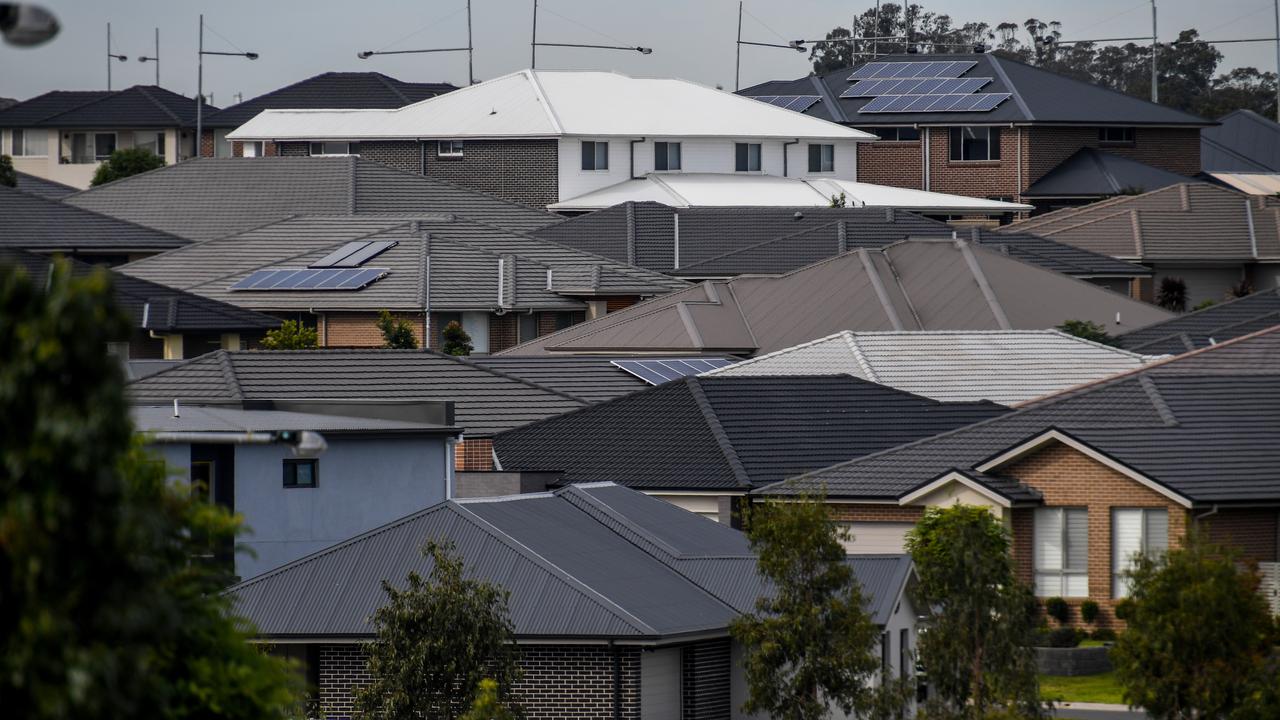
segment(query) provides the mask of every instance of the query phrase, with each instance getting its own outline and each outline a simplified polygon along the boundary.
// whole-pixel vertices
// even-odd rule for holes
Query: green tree
[[[508,592],[488,582],[464,577],[464,564],[449,545],[431,542],[422,550],[431,563],[428,579],[410,571],[404,590],[382,582],[389,601],[372,615],[376,638],[370,645],[368,667],[373,682],[356,693],[357,706],[370,716],[384,720],[453,720],[474,706],[483,680],[495,681],[500,704],[513,706],[511,691],[520,674],[513,626],[507,612]]]
[[[470,336],[457,321],[450,321],[442,330],[443,340],[442,352],[449,355],[462,356],[470,355],[473,350],[472,341]]]
[[[731,633],[743,646],[748,695],[742,711],[787,720],[814,720],[828,716],[827,702],[837,705],[847,714],[855,710],[861,717],[881,716],[887,706],[899,712],[907,700],[898,683],[889,682],[877,690],[869,682],[881,666],[875,652],[880,634],[865,610],[866,601],[848,563],[840,534],[822,497],[804,497],[794,502],[764,502],[751,507],[744,520],[751,547],[758,555],[758,572],[772,584],[773,593],[756,600],[755,612],[741,616],[731,625]],[[883,701],[896,693],[897,703]]]
[[[190,488],[170,485],[163,467],[134,444],[119,365],[104,352],[107,343],[127,334],[129,325],[115,304],[106,271],[76,279],[66,261],[56,260],[49,276],[33,284],[22,271],[0,270],[0,695],[6,716],[33,720],[75,718],[285,718],[298,706],[298,677],[290,666],[247,643],[249,629],[232,615],[228,600],[219,593],[225,576],[220,569],[197,559],[232,536],[238,524],[228,511],[193,497]]]
[[[1116,342],[1102,325],[1091,321],[1071,319],[1056,327],[1060,331],[1073,336],[1105,345],[1114,346]]]
[[[1164,720],[1191,720],[1199,718],[1224,718],[1247,707],[1256,692],[1260,699],[1269,684],[1274,697],[1277,675],[1264,676],[1274,639],[1269,609],[1259,592],[1257,572],[1238,568],[1235,552],[1211,544],[1192,532],[1183,547],[1160,554],[1137,557],[1130,572],[1131,602],[1126,632],[1120,634],[1111,654],[1127,702],[1143,707],[1150,716]]]
[[[915,607],[924,614],[927,631],[920,634],[919,653],[936,693],[927,708],[928,718],[984,719],[992,712],[1005,712],[1028,718],[1045,716],[1045,709],[1038,697],[1038,681],[1033,644],[1036,603],[1029,589],[1017,579],[1010,551],[1010,535],[1001,522],[984,507],[956,505],[945,508],[931,508],[907,537],[907,549],[913,557],[919,577],[914,596]]]
[[[97,169],[91,181],[91,186],[96,186],[166,166],[164,159],[144,148],[126,148],[114,151]]]
[[[1187,289],[1185,281],[1179,277],[1166,276],[1162,279],[1156,295],[1156,304],[1161,307],[1172,312],[1185,312],[1187,300]]]
[[[12,158],[8,155],[0,155],[0,186],[16,187],[17,183],[17,178],[16,171],[12,162]]]
[[[286,350],[315,349],[318,345],[318,333],[316,329],[304,325],[301,321],[291,320],[284,320],[279,328],[268,331],[263,338],[261,344],[264,349],[271,350]]]
[[[376,324],[384,339],[384,347],[394,349],[418,349],[418,342],[414,334],[412,324],[403,318],[391,315],[386,309],[380,311]]]
[[[498,684],[494,679],[486,678],[479,683],[474,701],[471,707],[459,720],[517,720],[517,714],[502,701],[498,692]]]

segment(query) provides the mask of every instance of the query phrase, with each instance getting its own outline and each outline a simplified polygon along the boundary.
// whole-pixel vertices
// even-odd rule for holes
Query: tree
[[[473,350],[470,336],[457,321],[450,321],[444,328],[442,333],[444,341],[442,348],[442,352],[449,355],[462,356],[470,355]]]
[[[488,679],[496,684],[498,698],[502,705],[512,706],[511,688],[520,676],[513,625],[507,613],[508,592],[491,583],[464,577],[464,564],[449,545],[430,541],[422,551],[432,564],[427,580],[414,571],[408,574],[406,589],[401,590],[383,581],[388,603],[374,612],[372,620],[377,637],[368,647],[371,684],[357,691],[356,702],[361,711],[384,720],[455,719],[476,704],[482,681]]]
[[[477,690],[475,700],[469,710],[459,720],[516,720],[517,716],[508,706],[501,701],[498,692],[498,683],[492,679],[486,678],[480,682]]]
[[[16,171],[12,162],[12,158],[8,155],[0,155],[0,186],[16,187],[17,183],[17,178]]]
[[[393,316],[385,309],[380,311],[376,325],[381,332],[384,340],[384,347],[392,349],[418,349],[418,342],[414,334],[412,324],[399,316]]]
[[[96,186],[163,167],[166,163],[163,158],[144,148],[126,148],[114,151],[97,169],[91,181],[91,186]]]
[[[1161,281],[1156,297],[1156,302],[1160,307],[1173,312],[1185,312],[1187,300],[1187,289],[1185,281],[1180,277],[1165,276]]]
[[[318,345],[318,334],[315,328],[308,327],[300,321],[290,320],[285,320],[278,329],[269,330],[265,335],[261,343],[263,348],[269,350],[286,350],[315,349]]]
[[[1137,556],[1130,572],[1131,602],[1126,631],[1119,636],[1111,654],[1127,702],[1143,707],[1150,716],[1164,720],[1191,720],[1195,718],[1226,718],[1233,712],[1247,708],[1254,693],[1261,697],[1270,685],[1273,695],[1278,676],[1265,674],[1272,648],[1272,623],[1266,602],[1258,591],[1259,579],[1255,571],[1238,568],[1234,552],[1211,544],[1192,532],[1182,547],[1162,554]]]
[[[1102,325],[1091,321],[1073,319],[1065,321],[1062,325],[1057,326],[1056,329],[1067,334],[1104,345],[1113,346],[1117,343]]]
[[[752,506],[745,518],[748,540],[758,556],[758,571],[773,586],[773,593],[756,600],[755,612],[741,616],[731,624],[731,633],[743,646],[748,695],[742,711],[788,720],[811,720],[828,717],[828,701],[837,705],[848,715],[852,710],[865,717],[886,705],[900,711],[906,700],[897,683],[889,682],[880,690],[871,688],[870,681],[881,665],[875,653],[880,634],[865,610],[865,599],[848,563],[837,529],[821,497],[804,497],[794,502],[766,502]],[[879,693],[900,695],[897,704],[883,702]]]
[[[107,271],[76,279],[66,261],[56,260],[49,276],[34,284],[20,271],[0,271],[0,691],[6,716],[39,720],[59,718],[286,718],[299,705],[298,679],[290,666],[248,644],[249,629],[232,614],[228,599],[219,593],[225,576],[219,567],[198,560],[235,533],[238,522],[224,509],[193,497],[189,487],[170,485],[164,467],[134,444],[119,365],[104,352],[107,343],[127,334],[129,326],[115,303]]]
[[[1003,710],[1024,717],[1044,717],[1045,709],[1038,697],[1038,679],[1033,645],[1036,603],[1029,589],[1017,579],[1010,551],[1010,536],[1003,524],[984,507],[956,505],[945,508],[930,508],[907,537],[907,549],[913,557],[919,577],[915,592],[915,607],[924,613],[927,631],[920,634],[919,653],[936,693],[927,709],[929,718],[986,719],[989,712]]]

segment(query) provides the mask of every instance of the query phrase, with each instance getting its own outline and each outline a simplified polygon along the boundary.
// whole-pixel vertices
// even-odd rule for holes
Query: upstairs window
[[[681,143],[677,142],[655,142],[654,146],[655,152],[655,170],[660,171],[672,171],[681,169]]]
[[[284,459],[283,464],[283,487],[288,488],[313,488],[317,486],[318,472],[318,461],[314,459]]]
[[[1035,594],[1040,597],[1087,597],[1089,593],[1088,582],[1088,513],[1086,508],[1068,508],[1052,507],[1036,509],[1034,519],[1034,546],[1033,559],[1035,575]]]
[[[1135,128],[1131,127],[1100,127],[1098,130],[1098,139],[1101,144],[1114,145],[1134,145],[1136,136]]]
[[[874,134],[882,141],[918,141],[920,138],[920,129],[907,126],[896,126],[894,127],[878,127],[862,128],[863,130]]]
[[[15,129],[12,132],[12,156],[47,156],[47,132],[40,129],[29,130]]]
[[[242,157],[262,157],[264,154],[264,145],[262,141],[247,141],[242,143]]]
[[[740,172],[759,172],[761,169],[761,144],[757,143],[735,143],[735,171]]]
[[[459,140],[442,140],[437,142],[437,157],[442,158],[460,158],[464,157],[464,148],[463,141]]]
[[[609,167],[608,160],[608,142],[602,141],[582,141],[582,162],[581,169],[585,171],[607,171]]]
[[[1131,509],[1114,509],[1112,513],[1112,594],[1115,599],[1129,596],[1130,590],[1128,574],[1137,555],[1156,555],[1168,550],[1168,511],[1163,509],[1135,508]]]
[[[115,133],[96,133],[94,136],[95,160],[100,161],[106,161],[116,149],[117,137]]]
[[[829,173],[834,171],[834,145],[830,144],[810,144],[808,147],[808,171],[811,173]]]
[[[979,127],[966,126],[950,128],[950,161],[987,161],[1000,159],[1000,129],[996,127]]]
[[[356,142],[330,141],[314,142],[310,143],[310,156],[335,156],[360,155],[360,143]]]

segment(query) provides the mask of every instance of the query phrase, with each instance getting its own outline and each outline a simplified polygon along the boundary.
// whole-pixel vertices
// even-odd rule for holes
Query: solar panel
[[[803,112],[813,105],[820,101],[821,97],[817,95],[771,95],[767,96],[754,96],[753,99],[772,105],[797,112]]]
[[[859,109],[859,113],[937,112],[984,112],[992,110],[1011,96],[1007,93],[986,93],[981,94],[909,95],[884,95],[873,98]]]
[[[841,98],[866,97],[876,97],[884,95],[928,95],[963,94],[976,92],[991,82],[992,78],[909,78],[907,79],[871,79],[858,81],[842,94]]]
[[[310,264],[312,268],[347,267],[356,267],[397,244],[395,241],[355,241],[346,243],[337,250]]]
[[[232,291],[254,290],[259,291],[304,290],[359,290],[389,273],[389,269],[383,268],[281,268],[255,271],[230,287]]]
[[[976,61],[909,61],[907,62],[874,62],[868,63],[857,69],[849,76],[848,80],[899,78],[958,78],[966,72],[976,66]]]
[[[611,362],[617,367],[643,380],[651,385],[658,385],[685,377],[696,375],[733,364],[734,361],[722,358],[670,358],[666,359],[618,360]]]

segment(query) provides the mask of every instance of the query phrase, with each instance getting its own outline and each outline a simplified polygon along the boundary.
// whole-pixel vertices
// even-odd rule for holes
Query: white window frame
[[[356,156],[360,155],[358,141],[312,141],[308,143],[309,155],[313,157],[335,157]],[[325,145],[338,143],[345,144],[347,148],[345,152],[334,153],[328,152],[315,153],[315,146],[318,144],[323,152]],[[358,146],[355,152],[352,151],[352,145]]]
[[[654,172],[680,172],[682,169],[682,145],[680,141],[655,141],[654,146]],[[658,168],[659,150],[659,146],[664,146],[665,151],[665,164],[668,166],[664,168]],[[675,164],[672,168],[672,149],[674,148]]]
[[[464,157],[464,141],[460,140],[437,140],[437,151],[436,153],[438,158],[459,159]]]
[[[1033,575],[1036,597],[1060,597],[1083,598],[1089,597],[1088,577],[1088,507],[1072,507],[1064,506],[1036,508],[1034,516],[1033,539]],[[1068,514],[1082,514],[1086,528],[1083,551],[1083,566],[1078,568],[1067,567],[1072,550],[1069,531]],[[1042,533],[1048,525],[1047,520],[1052,516],[1056,516],[1058,533],[1056,567],[1046,567],[1041,564],[1041,544],[1044,539]],[[1042,577],[1055,577],[1057,592],[1050,592],[1042,586]],[[1068,578],[1083,578],[1083,587],[1076,591],[1068,590]]]
[[[1140,518],[1140,540],[1138,553],[1145,555],[1151,554],[1153,549],[1157,552],[1164,552],[1168,550],[1169,542],[1169,510],[1165,507],[1113,507],[1111,511],[1111,562],[1112,594],[1113,600],[1129,597],[1128,572],[1131,567],[1135,553],[1125,558],[1120,558],[1117,540],[1117,526],[1122,513],[1138,513]],[[1148,517],[1164,515],[1165,536],[1162,543],[1153,543],[1150,533],[1150,524]]]
[[[241,157],[260,157],[264,156],[265,145],[263,141],[241,141]],[[250,151],[251,147],[253,151],[251,155]]]
[[[835,145],[831,143],[809,143],[806,148],[806,161],[808,168],[808,174],[833,174],[835,171]],[[813,147],[819,147],[818,170],[813,169],[811,162],[812,158],[810,155]],[[830,157],[825,157],[829,149]]]
[[[763,143],[757,142],[735,142],[733,148],[733,155],[734,171],[745,173],[763,173]],[[737,164],[738,146],[746,146],[747,150],[747,160],[745,169],[738,169]],[[757,148],[757,168],[751,169],[751,147]]]
[[[92,131],[90,134],[93,140],[93,154],[95,162],[103,162],[110,158],[110,153],[104,156],[99,153],[97,140],[99,136],[111,135],[114,139],[112,153],[116,150],[120,149],[120,142],[119,133],[112,131]]]
[[[609,142],[606,140],[582,140],[580,145],[579,162],[579,173],[605,173],[609,172]],[[585,149],[589,143],[592,147],[592,163],[593,167],[589,168],[585,167]],[[603,156],[604,162],[603,166],[600,165],[601,153],[600,146],[603,146]]]

